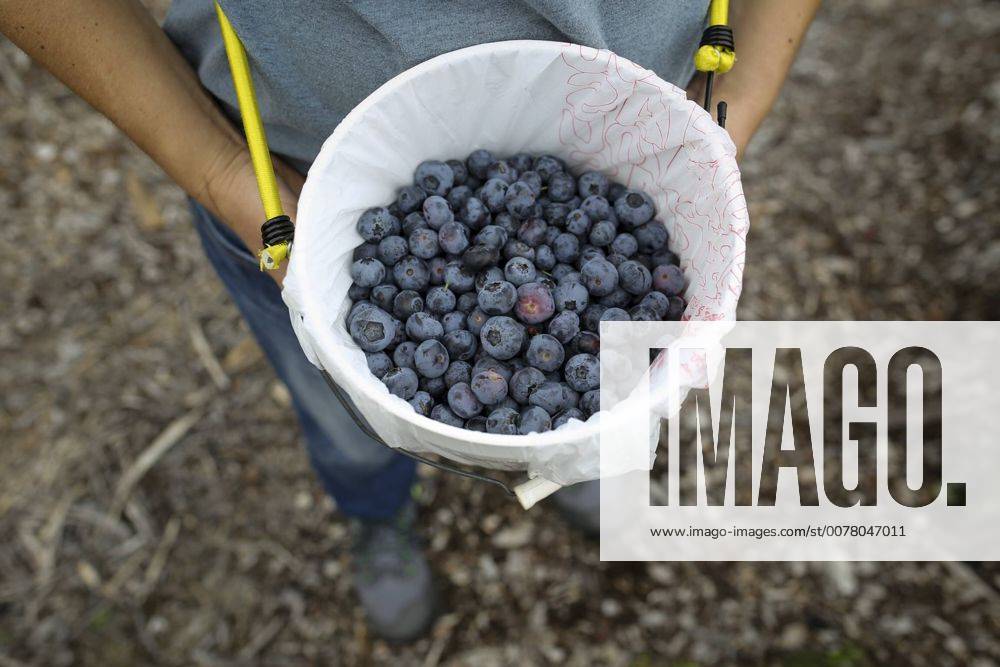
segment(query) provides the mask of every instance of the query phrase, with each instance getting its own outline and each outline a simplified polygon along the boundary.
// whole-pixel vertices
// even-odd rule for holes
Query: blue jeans
[[[320,371],[307,360],[292,329],[288,312],[275,281],[258,269],[257,260],[234,233],[197,203],[192,202],[194,224],[209,260],[232,297],[279,377],[289,389],[302,430],[312,465],[325,489],[345,514],[363,519],[384,519],[395,515],[408,500],[415,470],[414,461],[369,438],[355,423],[328,386]]]

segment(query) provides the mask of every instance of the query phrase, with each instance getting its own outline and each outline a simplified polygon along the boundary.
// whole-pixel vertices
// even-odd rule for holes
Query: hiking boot
[[[368,619],[369,626],[376,634],[389,641],[404,642],[416,639],[428,630],[435,615],[435,593],[430,569],[414,530],[415,509],[411,503],[391,519],[377,521],[352,519],[353,545],[353,574],[355,588]]]
[[[561,489],[552,495],[552,499],[557,509],[567,521],[571,525],[580,530],[588,537],[595,538],[600,535],[600,480],[593,480],[575,484]]]

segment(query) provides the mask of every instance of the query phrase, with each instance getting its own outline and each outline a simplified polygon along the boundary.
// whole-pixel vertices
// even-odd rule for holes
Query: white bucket
[[[599,476],[599,413],[585,423],[574,421],[554,431],[519,437],[467,431],[418,415],[407,402],[390,394],[382,383],[369,372],[364,355],[345,330],[352,252],[362,241],[354,226],[364,209],[393,202],[399,188],[411,183],[413,170],[423,159],[462,159],[476,148],[485,148],[502,157],[519,152],[556,154],[575,171],[596,169],[634,189],[651,194],[688,278],[686,319],[733,320],[741,288],[748,218],[732,141],[708,113],[654,73],[612,53],[569,44],[540,41],[510,41],[475,46],[438,56],[393,78],[355,108],[327,140],[309,172],[299,203],[293,251],[283,293],[296,332],[307,356],[345,390],[368,423],[389,445],[417,453],[436,453],[456,462],[498,469],[527,470],[534,487],[546,490]]]

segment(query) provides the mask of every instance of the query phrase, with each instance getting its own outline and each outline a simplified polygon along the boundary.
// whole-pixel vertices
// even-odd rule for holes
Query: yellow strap
[[[718,47],[711,45],[704,45],[699,48],[694,57],[694,63],[698,71],[705,72],[725,73],[732,69],[736,60],[735,52],[731,49]],[[729,0],[711,0],[709,11],[709,25],[728,25]]]
[[[709,11],[709,25],[727,25],[728,23],[729,0],[712,0]]]
[[[230,67],[251,158],[265,215],[267,220],[284,214],[278,191],[278,187],[264,129],[256,99],[250,69],[245,50],[239,38],[218,2],[215,6]]]

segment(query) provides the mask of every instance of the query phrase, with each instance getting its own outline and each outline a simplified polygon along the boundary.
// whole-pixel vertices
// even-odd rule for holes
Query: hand
[[[234,144],[233,149],[217,161],[217,165],[206,178],[204,189],[196,198],[221,220],[235,231],[255,257],[262,247],[260,227],[266,221],[249,152],[245,146]],[[304,183],[304,177],[286,163],[272,155],[272,160],[279,187],[279,193],[285,213],[294,222],[296,218],[298,197]],[[281,285],[284,279],[287,262],[281,268],[267,273]]]

